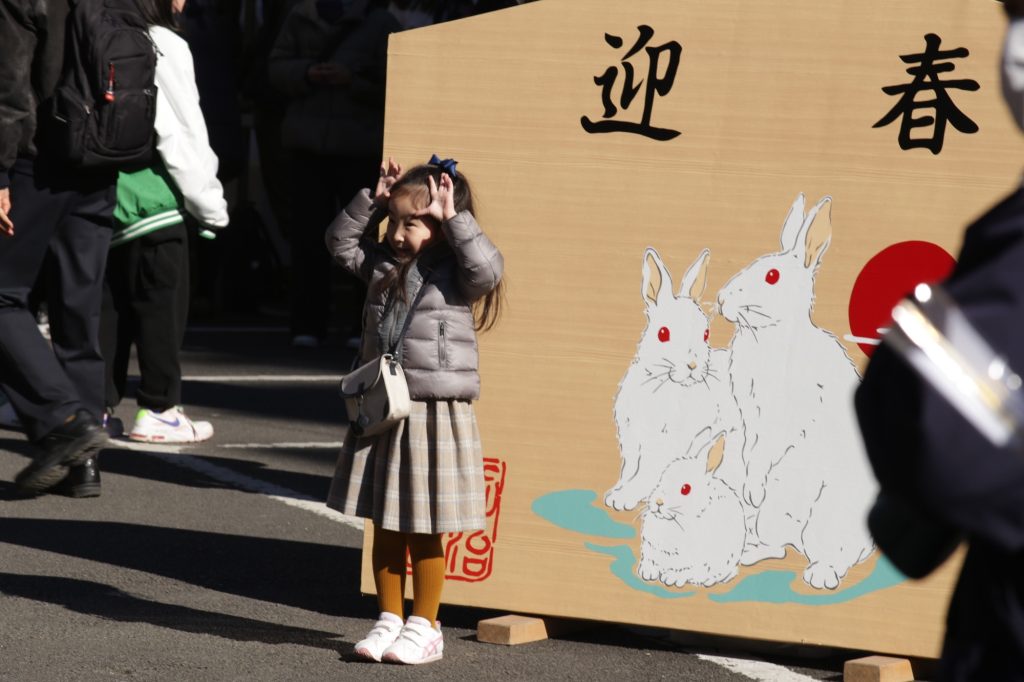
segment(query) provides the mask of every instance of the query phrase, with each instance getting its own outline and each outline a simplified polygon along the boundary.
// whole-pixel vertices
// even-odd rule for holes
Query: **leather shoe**
[[[40,493],[59,483],[66,475],[69,467],[82,464],[91,457],[107,441],[107,436],[98,422],[89,412],[80,409],[68,420],[35,442],[38,452],[31,463],[16,476],[15,483],[18,488],[29,493]]]
[[[83,464],[72,466],[69,470],[68,474],[53,491],[75,498],[98,497],[101,491],[100,480],[100,473],[98,465],[98,454],[87,459]]]

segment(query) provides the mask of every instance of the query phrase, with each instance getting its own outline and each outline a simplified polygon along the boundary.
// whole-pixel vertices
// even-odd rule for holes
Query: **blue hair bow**
[[[428,162],[429,164],[438,166],[454,180],[458,178],[458,174],[456,169],[457,161],[450,158],[442,160],[434,153]]]

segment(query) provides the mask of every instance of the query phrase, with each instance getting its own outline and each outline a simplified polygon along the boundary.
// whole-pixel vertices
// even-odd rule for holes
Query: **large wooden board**
[[[514,9],[395,35],[390,41],[385,152],[409,166],[436,154],[455,158],[474,184],[481,223],[507,257],[508,306],[498,329],[481,337],[483,395],[477,406],[489,471],[492,525],[484,534],[451,538],[445,602],[921,656],[936,656],[958,559],[924,582],[904,581],[875,551],[848,571],[836,587],[813,587],[804,580],[808,562],[834,562],[829,542],[852,542],[872,489],[863,476],[860,439],[849,435],[849,394],[872,346],[849,339],[876,336],[881,311],[915,278],[946,267],[967,222],[1017,184],[1021,146],[999,96],[998,63],[1004,25],[999,3],[973,0],[845,1],[545,0]],[[729,361],[731,349],[737,313],[713,310],[720,289],[756,258],[779,251],[783,222],[800,193],[807,197],[800,216],[829,196],[813,224],[809,260],[821,259],[801,276],[793,253],[775,286],[763,262],[746,275],[798,311],[785,322],[790,350],[765,342],[757,390],[770,422],[742,412],[740,426],[711,451],[710,466],[736,464],[730,492],[696,474],[692,499],[718,488],[715,527],[696,535],[736,542],[735,505],[752,516],[761,509],[738,502],[757,488],[744,478],[744,457],[779,457],[763,493],[777,511],[789,487],[804,484],[780,453],[755,452],[749,442],[783,444],[803,421],[821,457],[831,457],[822,494],[808,515],[833,526],[815,548],[790,546],[785,557],[739,567],[734,578],[708,568],[688,575],[714,584],[673,586],[687,553],[709,552],[721,561],[722,546],[695,549],[694,537],[641,515],[643,504],[624,512],[604,504],[620,475],[620,443],[633,447],[613,411],[629,412],[647,450],[638,471],[655,481],[671,459],[697,455],[691,413],[705,410],[710,400],[670,382],[654,396],[617,400],[626,371],[652,371],[651,348],[639,344],[660,270],[644,250],[655,249],[678,291],[686,269],[709,249],[702,311],[711,318],[707,343]],[[914,56],[925,53],[930,41],[934,50],[967,49],[933,60],[954,67],[933,76],[942,81],[973,81],[976,85],[942,90],[975,126],[945,120],[942,150],[900,146],[902,116],[876,128],[901,98],[882,89],[913,83]],[[803,275],[813,289],[813,312],[799,321],[800,291],[783,288]],[[657,318],[646,339],[669,326],[672,343],[703,331]],[[807,366],[822,372],[821,413],[805,391]],[[587,132],[583,120],[626,123],[624,132]],[[627,63],[635,72],[637,97],[622,106]],[[659,554],[643,577],[638,559],[680,546],[682,560]],[[675,450],[667,455],[657,425],[674,430]],[[688,408],[676,421],[659,414],[674,400]],[[673,45],[682,48],[674,79],[669,79]],[[669,140],[651,139],[652,127],[679,133]],[[645,45],[626,57],[647,26],[653,31]],[[910,137],[932,138],[937,126],[922,126]],[[715,390],[730,386],[727,361]],[[603,106],[603,74],[615,115]],[[847,499],[829,496],[849,479]],[[364,565],[363,589],[373,592],[372,577]],[[834,439],[821,448],[821,422]],[[779,523],[765,515],[756,533]],[[700,528],[691,508],[686,528]]]

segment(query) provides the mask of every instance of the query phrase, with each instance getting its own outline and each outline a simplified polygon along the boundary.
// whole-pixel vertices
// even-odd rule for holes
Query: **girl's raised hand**
[[[401,176],[403,172],[401,165],[395,162],[393,158],[389,157],[386,163],[382,162],[380,169],[380,175],[375,190],[373,200],[376,205],[382,208],[387,208],[391,188]]]
[[[450,176],[446,173],[442,173],[439,186],[432,177],[428,177],[429,191],[431,200],[429,205],[417,212],[418,217],[428,215],[439,221],[448,221],[456,215],[454,204],[454,184]]]

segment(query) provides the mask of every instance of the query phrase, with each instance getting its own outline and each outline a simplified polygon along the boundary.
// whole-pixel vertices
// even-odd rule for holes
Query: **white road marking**
[[[341,374],[322,375],[304,374],[294,374],[290,375],[280,374],[246,374],[244,375],[186,375],[182,377],[182,381],[191,382],[244,383],[269,382],[315,383],[324,382],[338,382],[343,378]]]
[[[762,661],[731,658],[711,655],[697,654],[698,658],[708,661],[759,682],[818,682],[815,678],[798,673],[782,666]]]
[[[179,453],[183,449],[184,445],[162,444],[140,442],[124,439],[115,439],[108,441],[112,444],[126,449],[145,452],[166,453]]]
[[[264,481],[240,474],[228,468],[213,464],[204,459],[200,455],[182,454],[183,445],[165,445],[142,443],[125,440],[111,441],[130,450],[145,452],[156,458],[176,466],[196,471],[217,481],[239,489],[263,495],[289,506],[305,510],[326,518],[361,531],[365,528],[363,519],[345,515],[327,507],[321,500]]]
[[[269,443],[249,443],[227,444],[217,445],[221,448],[232,449],[326,449],[332,450],[341,448],[343,441],[328,441],[326,442],[291,442]]]

